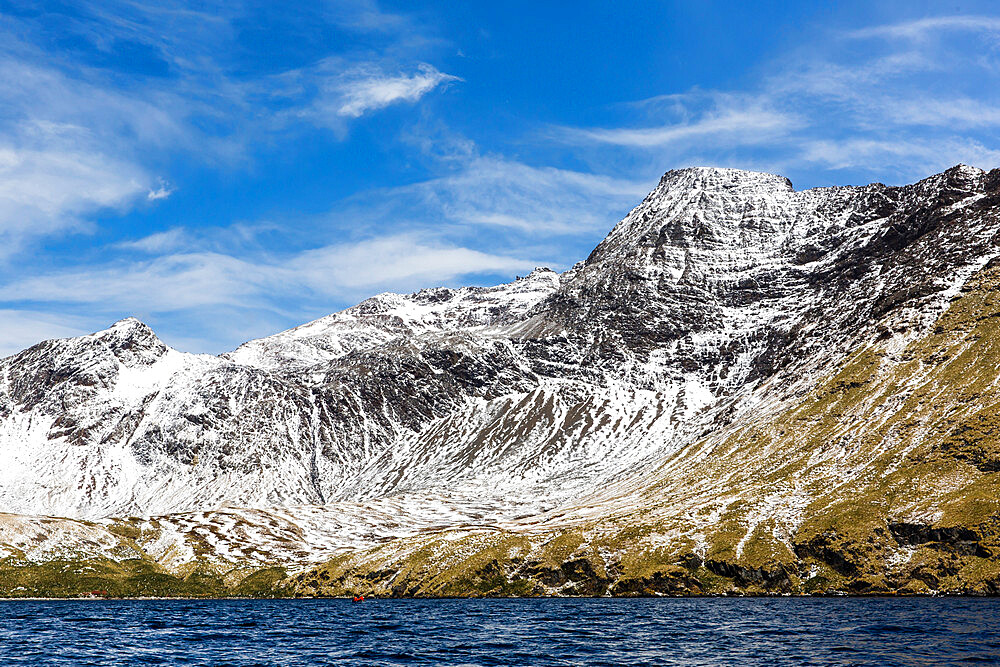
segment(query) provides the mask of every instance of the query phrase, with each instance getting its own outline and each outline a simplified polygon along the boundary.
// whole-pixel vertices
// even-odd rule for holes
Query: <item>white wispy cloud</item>
[[[560,127],[551,132],[549,138],[590,151],[607,161],[645,165],[658,159],[658,167],[706,163],[784,171],[859,170],[889,182],[917,178],[962,162],[988,168],[1000,165],[999,155],[982,131],[1000,128],[1000,72],[995,65],[1000,52],[1000,18],[979,16],[941,16],[830,35],[829,44],[788,55],[768,69],[755,83],[742,90],[694,90],[657,96],[628,105],[635,118],[625,125],[598,127]],[[859,51],[839,47],[861,39],[882,40],[881,48]],[[966,85],[970,78],[979,82],[974,87]]]
[[[80,303],[99,304],[103,309],[133,312],[161,312],[208,305],[232,303],[256,296],[263,279],[252,263],[221,254],[188,252],[159,256],[152,260],[135,262],[120,262],[52,272],[9,282],[0,288],[0,300],[58,303]]]
[[[286,120],[284,124],[306,122],[330,128],[343,134],[348,122],[397,104],[415,103],[432,91],[450,82],[459,81],[458,77],[445,73],[426,63],[404,65],[389,61],[356,62],[339,57],[328,57],[309,67],[282,73],[260,84],[258,95],[265,95],[284,101],[286,108],[275,117]]]
[[[118,248],[128,250],[134,250],[151,254],[162,254],[180,249],[190,244],[188,232],[184,228],[179,227],[155,233],[135,240],[123,241],[114,245]]]
[[[347,28],[366,32],[371,31],[381,32],[392,31],[414,31],[413,20],[401,14],[387,11],[372,0],[348,0],[328,4],[327,13],[333,20],[337,24]]]
[[[184,91],[141,87],[137,90],[123,91],[99,71],[77,66],[69,67],[48,57],[40,48],[28,45],[26,53],[4,54],[0,48],[0,97],[4,102],[0,116],[0,127],[9,133],[15,124],[24,132],[50,133],[65,127],[79,140],[101,145],[104,152],[133,156],[135,147],[193,147],[199,143],[204,151],[206,144],[198,141],[187,120],[193,113],[207,112],[198,99],[185,98]],[[3,36],[16,40],[9,34]]]
[[[441,230],[442,225],[472,231],[481,226],[503,228],[534,238],[568,235],[586,237],[607,228],[650,191],[656,181],[622,178],[557,168],[531,165],[497,156],[472,154],[452,157],[450,174],[401,187],[380,190],[353,197],[344,208],[335,210],[337,216],[348,215],[370,223],[397,221],[421,224]]]
[[[1000,32],[1000,18],[993,16],[959,15],[929,17],[920,19],[864,28],[848,32],[847,36],[854,38],[891,38],[918,39],[943,32],[959,31],[972,32]]]
[[[951,166],[961,163],[977,165],[1000,165],[1000,150],[989,148],[977,141],[962,138],[924,141],[910,139],[904,140],[858,138],[838,141],[822,139],[806,140],[801,144],[800,159],[832,169],[864,168],[869,165],[890,163],[905,164],[906,169],[920,175],[929,175],[940,169],[942,165]]]
[[[91,230],[90,220],[93,213],[110,210],[124,212],[144,199],[154,201],[169,195],[170,188],[161,183],[157,188],[143,163],[142,149],[194,145],[189,132],[179,123],[173,109],[178,103],[175,95],[154,103],[140,95],[130,95],[71,74],[35,58],[43,57],[27,46],[21,60],[0,50],[0,181],[0,256],[13,254],[30,241],[59,233]]]
[[[510,273],[532,269],[534,261],[462,247],[414,233],[383,236],[314,248],[289,256],[237,257],[217,252],[176,252],[137,262],[114,262],[106,265],[52,272],[0,285],[0,301],[20,301],[74,304],[95,304],[108,311],[158,313],[210,306],[260,307],[280,302],[294,292],[300,299],[305,292],[328,300],[351,299],[385,290],[409,290],[450,281],[458,277],[501,272]]]
[[[908,125],[923,125],[959,129],[1000,127],[1000,104],[966,97],[952,97],[948,99],[918,98],[899,100],[886,109],[886,114],[896,123]]]
[[[122,209],[136,200],[146,188],[148,178],[140,167],[97,152],[89,152],[68,142],[57,140],[49,142],[40,142],[28,147],[0,143],[0,257],[16,252],[28,239],[64,231],[85,229],[89,225],[86,215],[105,209]]]
[[[712,141],[717,144],[739,143],[744,145],[765,143],[799,126],[801,121],[793,114],[760,107],[731,106],[728,102],[718,106],[701,117],[688,121],[653,127],[600,129],[579,129],[565,128],[562,133],[571,139],[642,148],[661,147],[679,143]]]
[[[114,1],[82,4],[73,12],[55,12],[45,17],[10,16],[0,26],[0,257],[16,252],[28,241],[70,231],[88,231],[93,213],[110,208],[122,212],[144,201],[155,204],[173,195],[174,185],[149,175],[159,171],[165,157],[180,155],[204,164],[240,168],[252,162],[253,147],[297,132],[314,131],[316,126],[330,126],[342,135],[352,120],[394,104],[416,102],[433,89],[456,79],[421,61],[408,59],[405,47],[383,54],[365,53],[334,57],[279,75],[250,75],[233,71],[224,60],[239,37],[238,26],[250,9],[241,3],[210,2],[198,9],[170,0],[155,5]],[[400,15],[386,13],[369,0],[349,0],[330,10],[303,8],[301,21],[333,21],[350,30],[382,32],[384,39],[414,39],[412,23]],[[142,45],[164,69],[161,76],[131,76],[66,56],[46,42],[55,30],[98,51],[112,53],[121,43]],[[300,121],[295,125],[274,120],[293,117]]]
[[[174,188],[169,186],[161,181],[158,187],[149,190],[146,196],[148,201],[156,201],[166,199],[175,191]]]
[[[0,214],[0,224],[6,229],[25,224],[37,225],[41,218],[54,225],[60,225],[59,217],[84,211],[88,209],[114,206],[135,195],[143,189],[138,174],[128,165],[123,165],[105,156],[65,150],[57,146],[24,149],[10,146],[0,146],[0,200],[9,213]],[[27,220],[10,214],[15,211],[23,216],[28,211]]]
[[[364,240],[356,243],[333,245],[307,251],[294,258],[288,265],[298,281],[310,290],[333,297],[370,293],[374,290],[410,290],[432,285],[447,283],[457,278],[479,274],[510,273],[530,270],[537,265],[534,261],[457,246],[411,233]]]
[[[441,72],[432,66],[421,62],[414,73],[389,75],[377,67],[367,66],[354,68],[345,73],[334,82],[330,91],[334,100],[335,111],[339,116],[359,117],[367,112],[381,109],[396,103],[417,101],[427,93],[446,82],[459,80],[457,77]]]

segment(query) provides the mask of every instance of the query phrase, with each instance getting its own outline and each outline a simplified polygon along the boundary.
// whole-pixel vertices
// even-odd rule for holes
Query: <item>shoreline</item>
[[[755,594],[653,595],[619,596],[440,596],[414,597],[366,597],[364,602],[405,601],[480,600],[635,600],[665,599],[680,600],[714,599],[863,599],[967,598],[972,599],[987,598],[1000,599],[1000,594],[977,594],[938,592],[897,594],[889,593],[854,594],[837,592],[833,593],[789,593]],[[11,602],[77,601],[82,602],[127,601],[284,601],[292,602],[305,601],[325,601],[340,600],[353,603],[352,596],[276,597],[255,597],[151,596],[129,597],[100,596],[48,597],[18,597],[0,596],[0,603]]]

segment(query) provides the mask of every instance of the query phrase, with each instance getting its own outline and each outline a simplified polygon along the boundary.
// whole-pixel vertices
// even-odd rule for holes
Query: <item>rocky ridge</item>
[[[823,188],[797,192],[783,177],[737,170],[698,168],[673,171],[578,265],[562,275],[543,269],[503,286],[376,296],[357,306],[216,357],[172,351],[135,319],[82,338],[46,342],[0,362],[0,505],[0,547],[20,563],[65,558],[145,559],[173,572],[203,561],[223,570],[279,565],[303,572],[281,585],[300,594],[342,592],[360,584],[385,594],[706,592],[720,590],[916,589],[966,585],[993,586],[995,496],[988,421],[998,369],[991,348],[980,350],[958,376],[982,375],[984,384],[972,398],[958,390],[945,360],[993,334],[975,329],[992,318],[993,261],[1000,253],[1000,173],[959,166],[913,185]],[[928,562],[923,580],[904,570],[923,547],[959,560]],[[839,509],[862,498],[872,511],[845,524]],[[910,425],[905,432],[880,429],[895,418]],[[942,508],[940,493],[956,494],[951,513]],[[953,421],[974,407],[980,421]],[[974,522],[963,502],[975,496]],[[919,378],[934,378],[932,394]]]

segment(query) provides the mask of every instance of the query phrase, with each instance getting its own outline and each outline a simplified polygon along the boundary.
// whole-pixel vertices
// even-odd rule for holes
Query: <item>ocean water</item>
[[[112,601],[0,601],[0,665],[233,665],[746,665],[932,665],[1000,662],[1000,599],[949,598],[890,599],[886,598],[682,599],[377,600],[357,604],[339,600],[239,601]]]

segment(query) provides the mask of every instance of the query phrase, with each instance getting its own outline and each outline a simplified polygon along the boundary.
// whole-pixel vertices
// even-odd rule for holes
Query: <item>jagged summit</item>
[[[692,189],[714,191],[727,191],[747,195],[765,193],[771,191],[794,190],[790,180],[783,176],[771,173],[730,168],[712,167],[688,167],[668,171],[662,176],[658,185],[651,196],[655,196],[658,191],[682,189]]]
[[[129,316],[115,322],[107,328],[94,334],[96,336],[108,337],[150,339],[154,339],[158,338],[153,330],[146,324],[134,316]]]
[[[90,339],[108,349],[117,359],[122,364],[127,366],[151,364],[168,352],[169,348],[159,338],[150,327],[134,317],[127,317],[116,322],[106,329],[90,335]]]
[[[140,320],[133,316],[128,316],[123,318],[122,318],[112,324],[108,329],[129,329],[138,326],[147,326]]]
[[[968,178],[979,178],[988,173],[986,170],[970,165],[960,163],[942,172],[944,175],[950,178],[964,176]]]
[[[537,267],[528,276],[518,277],[514,282],[490,287],[468,287],[457,289],[442,287],[424,289],[409,295],[385,293],[374,296],[355,306],[278,334],[246,343],[225,357],[234,361],[263,368],[274,369],[286,365],[313,365],[328,362],[345,354],[371,348],[402,337],[432,336],[487,327],[499,327],[516,321],[560,286],[560,275],[549,269]]]
[[[1000,173],[996,170],[989,172],[979,168],[963,164],[959,164],[939,174],[923,180],[916,185],[923,185],[926,192],[931,193],[935,196],[953,196],[962,192],[983,193],[996,186]],[[992,174],[992,185],[988,182]]]
[[[551,279],[551,274],[556,273],[548,267],[536,267],[526,276],[517,276],[516,280],[520,281],[522,280],[526,281],[547,279]]]

